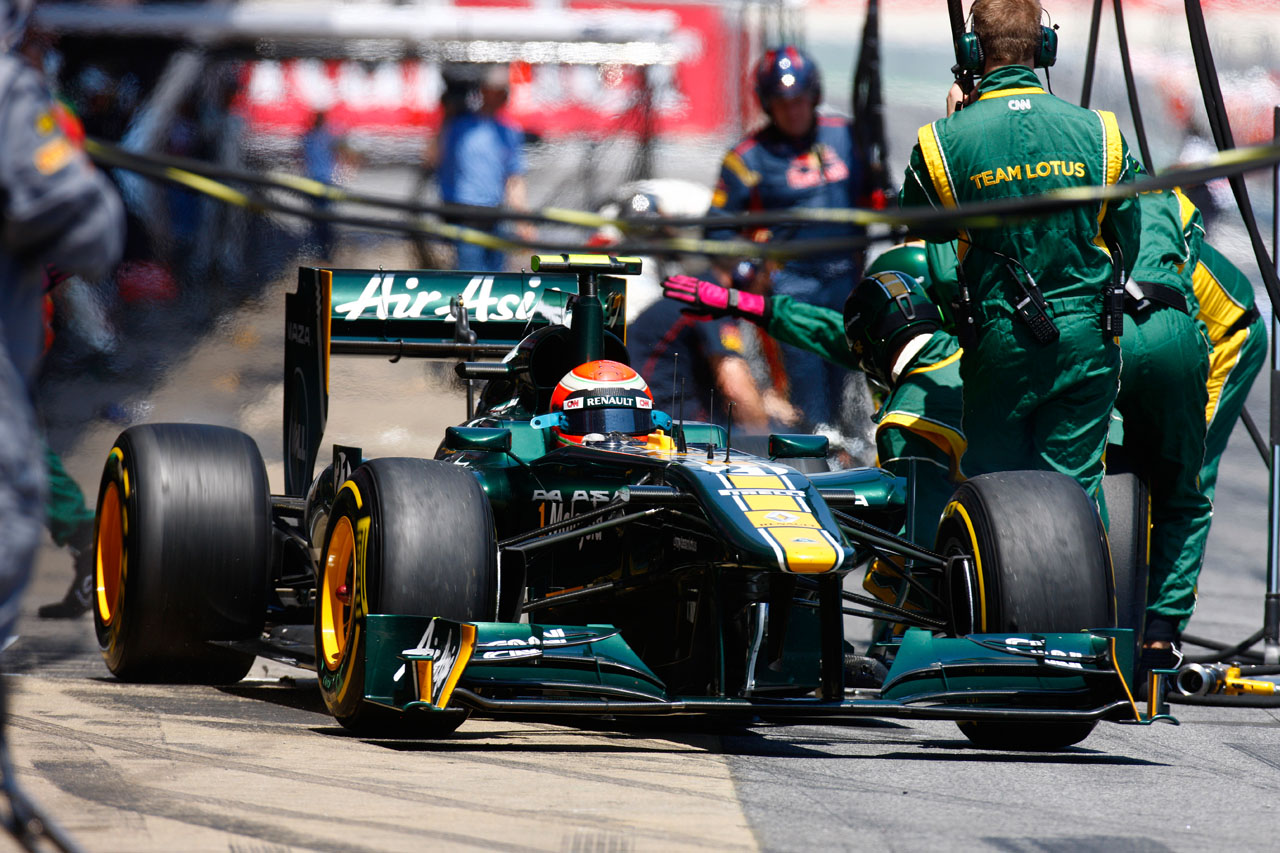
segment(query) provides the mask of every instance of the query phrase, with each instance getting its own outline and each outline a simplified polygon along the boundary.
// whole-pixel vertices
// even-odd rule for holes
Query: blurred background
[[[401,201],[434,202],[440,197],[432,146],[449,116],[477,105],[481,84],[496,67],[505,75],[508,95],[500,113],[523,133],[528,206],[617,212],[641,191],[670,214],[704,210],[723,152],[761,120],[747,69],[767,46],[791,40],[804,46],[822,65],[825,110],[848,115],[867,6],[855,0],[660,3],[595,0],[486,0],[171,2],[42,3],[36,9],[26,49],[82,120],[89,136],[144,155],[177,155],[240,171],[290,173]],[[129,423],[162,418],[237,424],[254,432],[267,458],[278,457],[282,297],[302,264],[366,267],[451,267],[456,259],[451,243],[271,214],[122,170],[112,171],[130,210],[127,259],[110,278],[61,288],[40,398],[52,448],[70,452],[96,427],[111,435]],[[1212,154],[1180,0],[1126,0],[1124,9],[1155,171]],[[898,185],[917,127],[941,115],[953,55],[944,0],[896,0],[880,4],[879,43],[888,181]],[[1203,5],[1238,145],[1270,140],[1273,106],[1280,103],[1280,3],[1206,0]],[[1079,101],[1092,4],[1086,0],[1044,0],[1062,44],[1049,81],[1056,94]],[[1226,181],[1195,196],[1210,218],[1210,239],[1259,281]],[[1133,143],[1110,4],[1105,5],[1091,106],[1116,110]],[[447,392],[441,372],[401,366],[396,379],[351,378],[352,386],[401,388],[407,380]],[[383,452],[426,452],[418,428],[386,427]],[[1250,185],[1264,231],[1272,222],[1270,172],[1253,174]],[[538,239],[581,245],[594,235],[582,229],[540,224]],[[176,403],[165,407],[165,382],[176,365],[186,365]],[[659,258],[664,273],[706,266],[702,259]],[[633,293],[633,312],[657,293],[655,276]],[[262,195],[314,206],[310,196],[260,189]],[[72,472],[86,486],[97,481],[96,469]],[[527,255],[511,255],[509,268],[527,264]],[[463,419],[461,402],[444,420]]]

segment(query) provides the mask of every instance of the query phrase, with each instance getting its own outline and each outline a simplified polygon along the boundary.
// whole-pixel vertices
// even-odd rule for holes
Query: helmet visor
[[[584,408],[563,411],[564,421],[561,431],[566,434],[580,436],[595,433],[606,435],[613,433],[632,435],[646,435],[653,431],[652,411],[647,409],[631,408]]]

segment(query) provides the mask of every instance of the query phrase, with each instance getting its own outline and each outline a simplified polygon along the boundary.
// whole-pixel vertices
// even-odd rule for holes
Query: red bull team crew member
[[[708,215],[800,208],[849,208],[863,195],[864,168],[853,147],[849,121],[817,113],[822,91],[819,68],[809,55],[791,44],[767,51],[754,70],[756,96],[770,122],[744,139],[725,155]],[[838,310],[857,273],[852,250],[806,257],[788,262],[772,274],[773,291],[797,300]],[[835,425],[846,375],[806,350],[783,346],[784,365],[791,384],[791,400],[811,424]],[[846,237],[861,233],[861,229],[842,224],[815,223],[785,228],[769,236],[789,240]],[[708,237],[721,240],[737,236],[734,229],[707,228]],[[766,235],[757,232],[749,236],[759,240]]]
[[[1140,227],[1138,203],[1128,198],[1046,215],[1022,224],[930,236],[943,241],[958,236],[959,269],[967,285],[967,312],[973,322],[957,322],[964,351],[960,368],[964,386],[965,473],[971,475],[1010,469],[1048,469],[1072,476],[1095,498],[1100,492],[1108,422],[1119,384],[1120,354],[1112,333],[1104,329],[1104,300],[1116,262],[1107,240],[1119,245],[1126,267],[1136,258]],[[1082,109],[1043,91],[1032,67],[1047,62],[1038,0],[977,0],[972,4],[973,30],[983,51],[982,79],[967,107],[920,129],[900,198],[902,206],[954,207],[959,204],[1029,196],[1060,188],[1132,181],[1127,146],[1111,113]]]

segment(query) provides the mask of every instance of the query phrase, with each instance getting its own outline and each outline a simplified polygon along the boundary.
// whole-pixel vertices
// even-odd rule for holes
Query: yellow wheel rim
[[[119,608],[125,568],[124,547],[124,512],[117,483],[111,482],[104,493],[99,517],[95,564],[97,608],[103,625],[111,625]]]
[[[336,671],[344,658],[349,641],[352,624],[351,613],[351,602],[354,595],[354,560],[355,538],[350,519],[343,515],[338,519],[327,550],[323,572],[323,586],[320,596],[320,630],[321,652],[325,666],[331,671]],[[339,597],[339,590],[345,586],[347,591],[345,601]]]

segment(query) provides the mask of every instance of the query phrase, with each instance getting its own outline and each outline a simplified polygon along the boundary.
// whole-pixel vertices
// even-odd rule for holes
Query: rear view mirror
[[[826,436],[806,434],[771,434],[769,438],[768,451],[770,459],[809,458],[825,458],[829,449],[829,440]]]
[[[448,427],[445,433],[444,446],[446,450],[454,452],[469,451],[506,453],[511,451],[512,437],[510,430],[498,428],[466,427]]]

